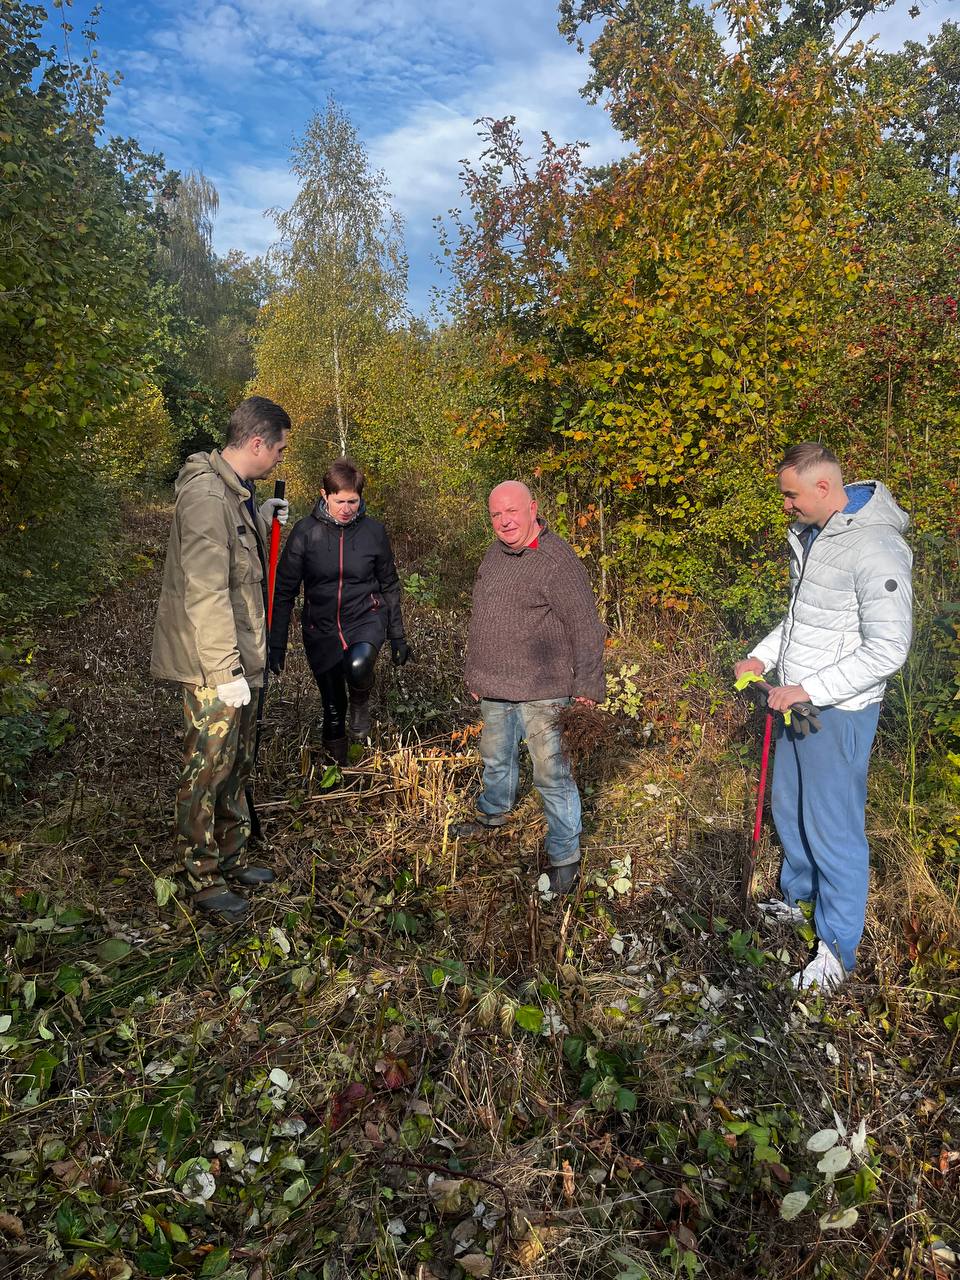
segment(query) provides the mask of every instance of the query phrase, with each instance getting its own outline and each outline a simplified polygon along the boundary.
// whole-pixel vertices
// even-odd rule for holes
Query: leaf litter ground
[[[6,813],[0,905],[6,954],[0,1034],[3,1057],[0,1151],[0,1277],[226,1276],[231,1279],[549,1277],[946,1276],[953,1273],[958,1240],[958,957],[948,909],[905,912],[893,871],[875,894],[862,974],[829,1000],[790,994],[785,981],[805,957],[803,930],[762,932],[736,902],[753,748],[744,710],[681,690],[683,641],[637,648],[646,691],[644,732],[607,720],[618,750],[604,749],[602,720],[568,727],[586,793],[585,878],[575,898],[551,900],[536,889],[543,830],[537,799],[526,794],[510,827],[486,843],[452,840],[449,823],[466,812],[479,775],[474,733],[457,689],[463,618],[413,607],[418,662],[397,675],[382,669],[376,740],[339,776],[318,753],[315,691],[300,657],[271,691],[257,789],[269,861],[280,877],[240,926],[214,926],[191,916],[173,895],[169,809],[179,752],[176,696],[147,682],[147,656],[166,516],[154,511],[135,524],[142,575],[80,616],[51,624],[38,653],[59,701],[71,707],[77,733]]]

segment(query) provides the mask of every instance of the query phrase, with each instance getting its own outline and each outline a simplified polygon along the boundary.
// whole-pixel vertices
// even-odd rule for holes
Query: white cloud
[[[220,197],[220,210],[214,226],[214,242],[216,250],[222,254],[236,247],[251,256],[262,254],[277,239],[276,226],[266,210],[288,208],[297,194],[297,182],[287,168],[276,165],[259,166],[241,162],[223,172],[214,172],[209,175],[217,187]]]
[[[601,163],[624,151],[623,143],[613,131],[600,107],[590,107],[577,96],[586,71],[583,62],[570,52],[550,50],[533,63],[505,78],[494,73],[469,87],[453,103],[421,102],[400,125],[370,141],[371,162],[385,171],[396,206],[409,222],[442,214],[460,202],[459,168],[461,159],[477,160],[483,147],[475,121],[479,116],[515,116],[530,157],[539,152],[541,131],[548,131],[557,143],[581,140],[589,143],[588,163]]]
[[[372,166],[384,170],[394,206],[404,219],[406,240],[411,259],[411,305],[415,311],[426,310],[428,288],[442,279],[431,258],[439,251],[432,219],[461,204],[459,171],[462,159],[477,160],[483,147],[475,122],[477,117],[515,115],[530,157],[538,155],[543,129],[560,142],[582,140],[591,144],[586,158],[589,163],[601,163],[623,152],[623,143],[612,130],[601,108],[587,106],[577,93],[585,73],[583,61],[561,46],[504,76],[491,66],[482,79],[463,87],[453,101],[419,100],[398,125],[366,140]],[[278,165],[237,164],[210,174],[221,195],[220,213],[215,228],[215,243],[220,253],[233,246],[251,254],[262,253],[275,238],[275,226],[262,212],[268,207],[288,208],[298,190],[292,176]]]
[[[112,93],[110,122],[113,127],[122,116],[122,131],[132,134],[151,147],[160,147],[170,152],[171,163],[183,166],[180,156],[197,153],[207,140],[233,132],[242,127],[243,119],[239,113],[200,94],[130,76]],[[198,167],[196,162],[189,162],[186,167]]]

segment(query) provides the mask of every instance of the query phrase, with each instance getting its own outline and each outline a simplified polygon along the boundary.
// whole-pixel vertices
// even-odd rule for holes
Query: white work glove
[[[259,510],[269,525],[275,517],[283,527],[287,522],[289,515],[289,504],[287,500],[282,498],[269,498],[260,505]]]
[[[235,708],[248,705],[251,700],[251,690],[245,677],[242,676],[229,682],[216,686],[217,697],[228,706]]]

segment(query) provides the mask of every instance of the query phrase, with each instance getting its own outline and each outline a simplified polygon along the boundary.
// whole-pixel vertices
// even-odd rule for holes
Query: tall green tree
[[[217,259],[217,314],[210,324],[208,342],[210,370],[230,409],[240,402],[256,372],[254,337],[261,310],[275,289],[275,276],[264,257],[250,258],[238,250],[232,250]]]
[[[213,249],[213,225],[219,206],[219,195],[213,183],[203,173],[189,172],[169,184],[161,199],[160,208],[165,230],[158,246],[157,261],[161,273],[179,288],[184,313],[205,328],[215,319],[218,285],[216,256]]]
[[[164,181],[159,161],[128,145],[124,159],[136,178],[119,170],[117,149],[97,145],[108,91],[106,78],[91,57],[76,65],[39,44],[45,10],[16,0],[5,0],[0,10],[0,220],[3,244],[0,256],[0,532],[54,511],[70,500],[70,480],[85,464],[85,450],[102,421],[137,388],[146,373],[144,353],[153,349],[156,324],[150,278],[149,200]]]
[[[165,402],[179,430],[182,455],[219,444],[224,420],[240,400],[255,371],[252,334],[274,278],[263,259],[249,259],[235,250],[220,258],[213,248],[213,226],[219,207],[219,195],[213,183],[202,173],[170,174],[157,208],[158,229],[155,268],[159,288],[167,290],[170,338],[164,352],[161,381]]]

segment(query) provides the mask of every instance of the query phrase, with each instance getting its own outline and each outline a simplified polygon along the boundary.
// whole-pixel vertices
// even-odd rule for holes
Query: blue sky
[[[275,236],[266,209],[289,206],[296,189],[287,167],[292,140],[331,93],[351,118],[375,166],[385,171],[395,206],[403,218],[410,263],[410,305],[415,312],[426,311],[430,288],[443,277],[432,259],[437,250],[433,218],[459,203],[459,161],[480,151],[473,121],[480,116],[513,114],[534,147],[543,128],[559,141],[588,141],[591,161],[603,162],[621,149],[601,107],[588,106],[578,94],[588,72],[587,62],[557,32],[554,0],[102,0],[99,47],[102,66],[122,72],[123,82],[114,90],[108,120],[110,131],[135,136],[146,149],[162,151],[172,169],[201,169],[219,189],[221,205],[215,228],[216,249],[263,253]],[[960,19],[959,0],[917,0],[919,17],[908,16],[912,0],[899,0],[860,31],[877,31],[883,47],[895,48],[906,38],[923,40],[949,18]],[[92,6],[91,0],[74,0],[71,19],[77,28]]]

